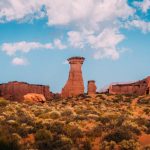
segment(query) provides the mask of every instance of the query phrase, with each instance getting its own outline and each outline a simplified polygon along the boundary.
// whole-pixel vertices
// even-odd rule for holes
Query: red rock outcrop
[[[41,94],[29,93],[23,96],[24,98],[24,102],[33,102],[34,103],[39,102],[43,103],[47,101],[46,100],[44,96],[44,95]]]
[[[45,95],[43,96],[47,99],[50,99],[52,97],[52,93],[49,90],[49,86],[42,85],[30,84],[24,82],[20,82],[14,81],[15,82],[10,82],[2,84],[0,84],[0,96],[5,98],[6,99],[13,101],[21,101],[23,100],[23,96],[29,93],[35,93]]]
[[[83,94],[84,92],[84,85],[83,81],[82,72],[81,68],[83,63],[85,59],[86,58],[80,57],[72,57],[68,59],[69,65],[70,63],[70,68],[69,77],[67,82],[62,90],[62,97],[69,97],[76,96],[80,94]]]
[[[88,95],[91,95],[96,94],[96,90],[97,88],[95,84],[95,81],[94,80],[90,80],[89,82],[88,80]]]
[[[148,78],[132,83],[124,84],[120,84],[112,85],[110,86],[108,91],[109,91],[110,94],[132,94],[139,95],[150,94],[150,77],[146,77]]]

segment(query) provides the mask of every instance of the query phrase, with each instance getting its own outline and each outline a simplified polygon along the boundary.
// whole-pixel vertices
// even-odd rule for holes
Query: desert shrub
[[[53,136],[53,140],[51,142],[51,147],[50,145],[49,149],[45,149],[48,150],[71,150],[72,144],[73,143],[71,139],[63,135],[59,136],[56,134]]]
[[[137,135],[140,135],[141,133],[141,132],[138,126],[126,125],[128,126],[125,126],[127,129]]]
[[[5,121],[6,117],[5,119],[5,116],[0,116],[0,122]]]
[[[79,121],[88,120],[88,118],[84,115],[76,115],[74,119],[74,121]]]
[[[83,137],[83,133],[81,129],[79,127],[75,126],[67,125],[64,129],[66,135],[72,139],[75,140],[78,138],[79,138]]]
[[[109,117],[101,116],[99,119],[99,121],[103,124],[109,123],[110,122],[110,118]]]
[[[72,140],[64,135],[58,136],[57,134],[51,135],[53,134],[49,131],[44,129],[40,129],[42,130],[37,131],[35,136],[37,148],[40,150],[48,150],[52,149],[59,150],[70,150],[72,146],[73,143]]]
[[[25,124],[21,124],[17,129],[17,132],[23,137],[25,137],[29,134],[33,133],[34,129],[33,131],[34,127],[30,126],[28,126],[28,125],[24,123]]]
[[[88,118],[93,120],[98,121],[99,120],[99,116],[95,114],[91,114],[87,115]]]
[[[44,119],[46,119],[50,118],[50,114],[48,113],[43,113],[41,114],[37,117]]]
[[[61,114],[63,116],[67,116],[65,117],[73,115],[73,110],[68,108],[64,110]]]
[[[53,111],[49,113],[51,119],[58,119],[60,117],[60,113],[57,111]]]
[[[150,150],[150,145],[146,146],[142,149],[145,150]]]
[[[95,96],[97,97],[95,98],[101,98],[99,99],[105,100],[105,97],[103,95],[99,94]]]
[[[91,140],[86,139],[88,140],[86,140],[81,143],[82,145],[83,146],[79,149],[84,150],[92,150],[92,145],[90,141]]]
[[[131,102],[131,98],[126,98],[122,101],[125,102],[130,103]]]
[[[144,111],[146,115],[150,115],[150,109],[149,108],[145,108]]]
[[[116,142],[112,141],[109,142],[105,141],[104,142],[100,144],[100,150],[116,150],[116,146],[117,146]]]
[[[138,102],[138,104],[150,104],[150,99],[146,99],[142,98],[144,99],[139,99]]]
[[[76,97],[79,99],[83,99],[90,98],[92,97],[86,94],[81,94]]]
[[[0,98],[0,107],[4,107],[8,105],[9,101],[4,99],[5,98]]]
[[[117,143],[122,141],[123,140],[129,140],[133,137],[132,136],[131,132],[124,128],[119,128],[121,129],[117,129],[111,133],[110,133],[104,137],[104,140],[109,141],[107,142],[114,141]]]
[[[116,126],[119,127],[123,124],[126,119],[126,116],[124,115],[120,115],[116,120]]]
[[[122,95],[116,95],[114,99],[113,97],[113,102],[117,103],[122,102],[124,101],[122,100],[124,100]]]
[[[43,150],[47,150],[51,148],[52,147],[52,143],[53,137],[50,131],[43,129],[41,129],[37,131],[35,135],[36,144],[38,149]]]
[[[150,120],[148,120],[144,118],[139,118],[135,119],[135,122],[140,126],[145,126],[147,128],[146,133],[149,134],[150,134]]]
[[[132,140],[126,141],[128,140],[123,140],[123,141],[119,143],[120,147],[121,150],[140,150],[140,146],[139,143],[134,140],[130,139]]]
[[[62,142],[59,142],[63,144],[61,144],[62,146],[58,149],[65,150],[71,150],[73,143],[71,139],[63,135],[63,136],[60,137],[60,141]]]
[[[85,109],[81,108],[77,108],[79,109],[76,109],[76,113],[82,115],[80,114],[88,115],[90,112],[90,110]]]
[[[102,134],[103,129],[101,125],[97,124],[99,125],[97,125],[91,129],[92,130],[87,131],[86,135],[90,137],[100,137]]]
[[[0,150],[20,150],[21,148],[19,144],[19,141],[13,136],[8,133],[5,132],[4,134],[3,131],[0,131]]]
[[[56,132],[54,133],[60,134],[64,132],[64,123],[63,123],[59,121],[57,121],[53,122],[50,126],[51,133],[52,132]]]
[[[33,116],[31,116],[30,112],[29,112],[25,109],[22,109],[18,110],[16,115],[18,116],[18,122],[23,123],[25,123],[31,125],[33,124]]]

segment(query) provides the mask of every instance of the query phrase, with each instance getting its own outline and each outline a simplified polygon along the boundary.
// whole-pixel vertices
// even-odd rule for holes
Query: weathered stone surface
[[[112,94],[132,94],[139,95],[150,94],[150,77],[147,77],[147,78],[133,83],[123,84],[110,85],[109,89],[109,93]]]
[[[95,81],[94,80],[90,80],[89,82],[88,80],[88,95],[91,95],[96,94],[96,90],[97,88],[95,84]]]
[[[33,93],[28,93],[30,94],[27,94],[23,96],[24,98],[24,102],[36,102],[34,103],[38,102],[41,102],[42,103],[46,102],[46,100],[44,96],[45,95]]]
[[[49,90],[49,86],[42,85],[30,84],[24,82],[20,82],[14,81],[15,82],[10,82],[2,84],[0,84],[0,96],[1,96],[9,100],[14,101],[21,101],[23,100],[23,96],[29,93],[32,93],[43,94],[46,99],[50,99],[52,97],[52,93]]]
[[[69,77],[67,82],[62,90],[62,97],[69,97],[76,96],[80,94],[83,94],[84,92],[84,85],[83,81],[82,72],[81,68],[83,63],[85,59],[86,58],[80,57],[72,57],[68,59],[69,65],[70,63],[70,68]]]

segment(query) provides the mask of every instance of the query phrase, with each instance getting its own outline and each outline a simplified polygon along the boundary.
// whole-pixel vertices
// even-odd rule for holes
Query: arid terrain
[[[25,150],[29,149],[44,150],[150,150],[150,96],[141,96],[137,97],[132,95],[123,95],[97,94],[93,97],[86,95],[81,95],[77,97],[64,99],[54,99],[43,104],[41,103],[37,103],[25,102],[27,103],[11,102],[6,100],[0,97],[0,150]]]

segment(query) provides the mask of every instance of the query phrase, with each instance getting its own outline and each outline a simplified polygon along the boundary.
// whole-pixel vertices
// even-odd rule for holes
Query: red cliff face
[[[80,57],[71,57],[73,58],[69,58],[68,61],[70,65],[70,69],[69,76],[68,80],[66,84],[62,90],[62,97],[67,97],[76,96],[80,94],[83,94],[84,92],[84,85],[83,81],[82,72],[81,68],[83,63],[85,59],[86,58]]]
[[[94,80],[90,80],[89,82],[88,80],[88,94],[91,95],[96,94],[96,90],[97,88],[95,84],[95,81]]]
[[[146,79],[132,83],[126,84],[121,84],[111,85],[109,88],[109,93],[112,94],[132,94],[139,95],[150,94],[150,77],[147,77]]]
[[[23,96],[29,93],[33,93],[42,94],[44,95],[46,99],[50,99],[52,96],[51,92],[49,90],[49,86],[41,85],[30,84],[23,82],[18,82],[14,81],[16,82],[11,82],[3,84],[0,84],[0,96],[1,96],[9,100],[16,101],[21,101],[23,100]]]

